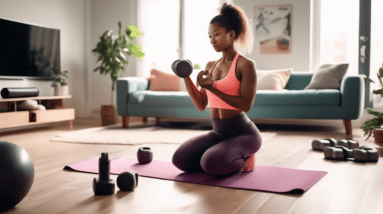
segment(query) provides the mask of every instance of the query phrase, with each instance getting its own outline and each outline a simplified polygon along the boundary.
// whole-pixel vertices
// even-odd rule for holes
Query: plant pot
[[[374,128],[373,130],[373,134],[375,141],[375,143],[381,146],[383,145],[383,128],[379,128],[381,127],[378,128]]]
[[[68,95],[68,85],[64,85],[62,86],[55,86],[54,89],[54,96],[64,96]]]
[[[116,124],[116,112],[114,106],[108,105],[102,105],[101,108],[101,114],[102,126],[104,126]]]

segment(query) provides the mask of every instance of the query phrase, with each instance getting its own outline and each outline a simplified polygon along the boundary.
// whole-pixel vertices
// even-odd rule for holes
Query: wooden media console
[[[0,129],[7,128],[32,125],[55,122],[64,121],[69,121],[69,126],[70,130],[73,130],[73,121],[75,118],[75,108],[66,108],[62,100],[71,98],[71,95],[67,95],[65,96],[40,96],[34,97],[12,98],[5,98],[7,99],[0,98],[0,103],[7,103],[8,111],[4,112],[0,112]],[[46,110],[45,111],[37,110],[18,110],[17,105],[26,100],[36,100],[41,105],[45,106]]]

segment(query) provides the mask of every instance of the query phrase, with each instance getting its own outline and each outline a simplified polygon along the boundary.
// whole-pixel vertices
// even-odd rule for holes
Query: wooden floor
[[[350,161],[335,161],[325,160],[322,152],[312,151],[311,146],[311,140],[316,139],[334,138],[338,140],[343,139],[345,132],[344,128],[311,126],[283,125],[274,125],[258,124],[259,131],[276,132],[276,136],[262,144],[262,148],[257,154],[257,164],[300,169],[328,171],[329,173],[310,189],[302,194],[280,194],[265,192],[233,189],[184,183],[143,177],[139,177],[139,186],[132,192],[120,192],[116,185],[116,194],[108,196],[95,196],[92,189],[92,180],[99,175],[75,172],[64,171],[62,167],[93,157],[99,157],[102,152],[108,152],[111,158],[136,158],[136,152],[140,146],[102,145],[93,145],[53,142],[49,140],[58,134],[69,132],[68,123],[62,122],[49,127],[33,129],[22,131],[0,132],[0,141],[8,141],[19,145],[27,151],[33,160],[35,169],[35,178],[32,188],[26,197],[14,208],[5,213],[115,213],[165,213],[185,213],[196,214],[217,213],[221,214],[228,213],[294,213],[316,213],[320,214],[335,213],[369,213],[383,213],[383,149],[374,143],[372,137],[366,142],[361,128],[353,128],[354,138],[362,145],[366,145],[378,149],[380,156],[379,163],[357,163]],[[171,144],[151,145],[156,160],[171,161],[172,156],[178,145]],[[89,119],[75,119],[74,124],[74,130],[100,126],[100,121]],[[110,175],[116,183],[117,175]]]

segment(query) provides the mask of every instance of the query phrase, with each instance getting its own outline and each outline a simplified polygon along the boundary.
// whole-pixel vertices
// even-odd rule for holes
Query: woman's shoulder
[[[252,71],[254,69],[255,71],[256,65],[255,61],[244,56],[240,55],[238,58],[237,64],[237,68],[239,68],[241,70],[249,70],[249,67]]]
[[[205,69],[205,70],[209,70],[213,68],[216,62],[217,61],[210,61],[206,64]]]

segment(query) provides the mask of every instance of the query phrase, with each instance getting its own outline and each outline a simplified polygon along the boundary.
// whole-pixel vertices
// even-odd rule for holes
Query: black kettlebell
[[[96,196],[97,195],[107,195],[114,194],[115,189],[115,185],[113,179],[110,179],[110,160],[108,157],[108,153],[101,153],[101,157],[99,159],[99,178],[94,178],[93,183],[93,190]]]
[[[139,163],[141,164],[145,164],[151,162],[153,158],[153,154],[150,148],[151,147],[143,147],[139,148],[139,149],[137,153],[137,158]]]
[[[117,185],[121,191],[133,191],[138,185],[138,175],[135,171],[129,170],[130,171],[126,171],[120,174],[119,175],[117,179]]]
[[[177,60],[172,63],[171,67],[175,74],[182,78],[184,78],[189,77],[193,70],[193,68],[192,64],[190,60]]]

